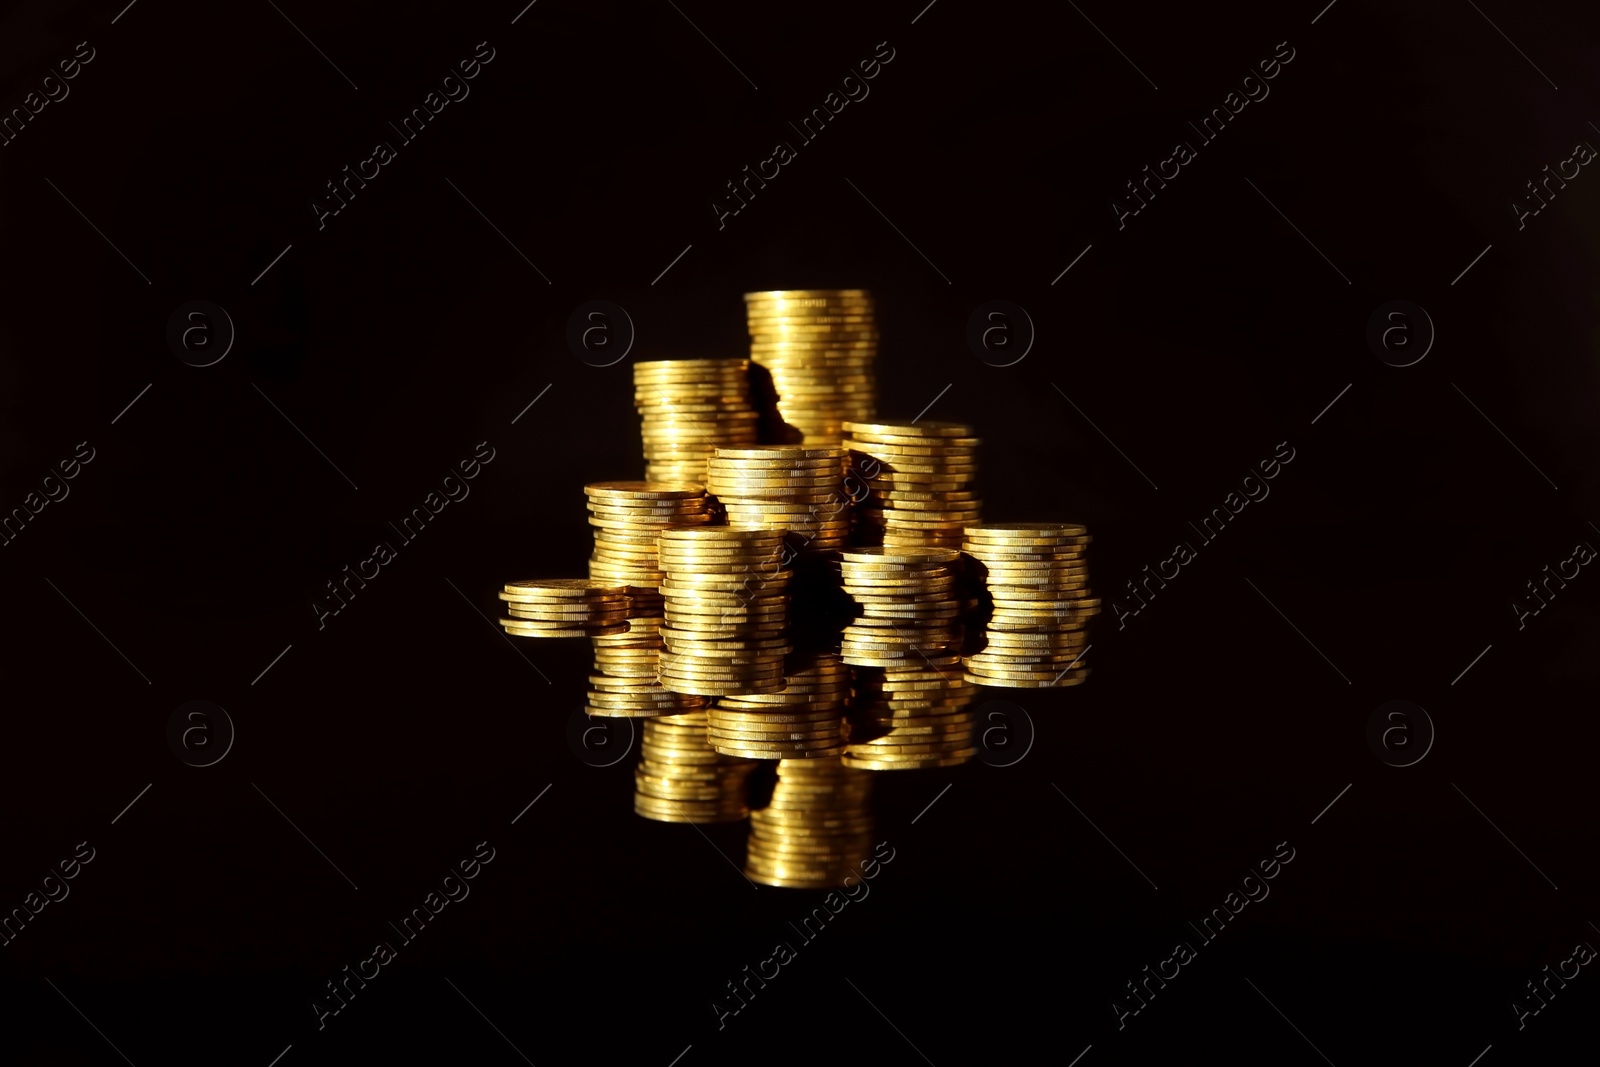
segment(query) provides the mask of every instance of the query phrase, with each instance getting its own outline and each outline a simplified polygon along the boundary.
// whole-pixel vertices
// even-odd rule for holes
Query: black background
[[[1520,231],[1510,202],[1582,141],[1599,144],[1594,8],[1580,3],[1085,5],[639,3],[228,5],[142,0],[18,5],[0,23],[5,110],[87,39],[96,56],[0,155],[0,435],[7,511],[86,440],[95,459],[0,552],[7,615],[1,907],[10,910],[81,840],[97,857],[0,955],[7,1063],[273,1062],[447,1061],[700,1063],[838,1057],[886,1062],[1145,1062],[1170,1054],[1289,1064],[1542,1062],[1591,1037],[1600,980],[1585,970],[1519,1032],[1510,1002],[1581,940],[1600,945],[1593,778],[1600,582],[1587,568],[1519,631],[1512,600],[1583,541],[1598,545],[1595,285],[1600,181],[1586,168]],[[710,1002],[817,904],[821,894],[752,887],[737,871],[744,828],[655,825],[632,814],[630,765],[586,767],[566,742],[590,662],[584,642],[509,642],[492,622],[504,580],[585,572],[584,482],[643,474],[629,368],[641,357],[742,355],[744,290],[850,286],[874,291],[881,319],[880,414],[967,421],[981,432],[986,517],[1087,522],[1102,615],[1080,689],[988,692],[1025,708],[1037,738],[1020,763],[878,776],[879,833],[896,858],[721,1031]],[[320,1032],[308,1002],[483,839],[497,852],[459,901]],[[1282,841],[1296,851],[1270,889],[1119,1032],[1111,1003]],[[469,89],[320,230],[309,204],[483,40],[495,51]],[[484,440],[495,452],[472,487],[320,630],[311,603]],[[894,52],[869,89],[720,230],[710,202],[885,40]],[[1285,40],[1295,58],[1122,230],[1109,202]],[[1114,601],[1283,441],[1296,457],[1219,537],[1119,629]],[[638,336],[628,360],[596,369],[567,348],[567,315],[591,297],[626,307]],[[167,717],[191,698],[221,704],[238,729],[225,761],[195,769],[167,748]],[[991,298],[1026,307],[1038,339],[1015,367],[990,367],[966,346],[967,317]],[[1391,698],[1424,706],[1438,734],[1420,764],[1386,767],[1365,742],[1368,716]],[[165,343],[168,316],[193,298],[224,306],[238,338],[216,366],[188,367]],[[1365,341],[1373,309],[1399,298],[1426,308],[1438,338],[1420,364],[1387,366]]]

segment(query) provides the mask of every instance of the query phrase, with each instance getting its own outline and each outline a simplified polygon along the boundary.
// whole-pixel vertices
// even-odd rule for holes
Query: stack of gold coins
[[[836,653],[827,652],[796,652],[788,658],[785,678],[786,686],[781,692],[722,697],[708,712],[708,737],[718,752],[757,759],[801,759],[831,757],[843,753],[847,730],[843,712],[850,696],[850,670]]]
[[[869,807],[872,775],[845,767],[840,758],[783,760],[777,764],[777,778],[768,806],[751,811],[745,873],[752,881],[773,886],[820,889],[840,886],[852,875],[859,880],[859,867],[872,850],[873,822]]]
[[[500,620],[507,633],[527,637],[582,637],[625,634],[628,629],[630,601],[623,586],[595,580],[566,578],[508,582],[499,596],[505,603],[509,617]]]
[[[591,578],[624,585],[630,596],[629,630],[625,633],[594,637],[595,672],[590,681],[588,714],[611,717],[637,717],[672,713],[705,706],[705,699],[665,691],[659,682],[660,620],[663,605],[658,586],[662,578],[656,544],[660,530],[669,526],[700,526],[716,520],[701,486],[630,481],[605,481],[585,486],[591,525],[594,529],[594,550],[589,565]]]
[[[1080,684],[1089,672],[1080,660],[1087,647],[1088,618],[1100,612],[1101,601],[1090,595],[1084,551],[1091,537],[1082,525],[1055,523],[1015,523],[968,526],[963,547],[986,589],[992,609],[981,636],[982,650],[965,657],[966,678],[977,684],[996,687],[1039,688]]]
[[[640,760],[635,773],[635,810],[641,817],[664,822],[719,823],[741,821],[749,815],[747,779],[758,763],[717,754],[706,739],[706,712],[697,711],[644,720]]]
[[[844,456],[843,449],[768,446],[753,448],[718,447],[708,462],[706,488],[725,510],[731,524],[758,525],[785,532],[790,546],[797,550],[827,550],[845,546],[850,535],[851,511],[843,490]]]
[[[968,425],[943,422],[846,423],[850,470],[871,490],[857,509],[863,542],[960,548],[963,528],[979,520],[982,505],[974,490],[978,440]]]
[[[756,444],[759,416],[749,400],[748,359],[695,359],[639,362],[634,365],[635,402],[642,419],[642,433],[648,481],[705,483],[707,460],[717,445],[738,446]]]
[[[794,290],[745,293],[752,360],[770,372],[781,419],[802,434],[803,445],[839,445],[845,421],[873,419],[876,403],[873,370],[879,338],[871,295],[861,290]]]
[[[976,753],[973,737],[975,714],[971,706],[978,693],[977,686],[963,679],[959,654],[933,656],[920,666],[883,669],[856,668],[856,697],[851,710],[851,739],[843,761],[846,766],[866,770],[922,769],[955,766],[969,761]]]
[[[845,662],[857,666],[899,667],[923,665],[932,657],[960,652],[963,631],[959,620],[961,606],[957,598],[955,566],[960,553],[953,549],[914,547],[868,547],[841,551],[839,566],[843,589],[860,614],[842,630],[841,653]]]
[[[660,587],[665,603],[662,629],[661,682],[669,690],[691,694],[734,695],[779,691],[784,685],[784,657],[791,649],[787,635],[788,584],[794,572],[783,568],[782,532],[751,526],[709,526],[660,531],[659,559],[665,575]]]

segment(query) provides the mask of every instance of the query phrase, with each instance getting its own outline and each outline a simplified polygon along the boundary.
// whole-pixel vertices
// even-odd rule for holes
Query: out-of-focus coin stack
[[[844,752],[848,730],[844,715],[851,689],[850,670],[838,654],[829,652],[797,652],[788,657],[784,688],[781,692],[722,697],[707,711],[710,742],[721,753],[759,759],[801,759],[837,756]]]
[[[954,766],[967,762],[976,754],[973,737],[975,713],[970,707],[978,694],[977,686],[962,677],[960,655],[933,656],[919,666],[882,669],[856,668],[856,696],[851,709],[851,740],[843,760],[846,766],[864,770],[923,769]]]
[[[751,360],[770,372],[782,420],[803,434],[802,445],[838,446],[845,421],[874,418],[876,405],[874,368],[879,337],[872,298],[863,290],[793,290],[745,294],[748,328],[751,339]]]
[[[629,595],[629,630],[595,638],[595,674],[590,677],[588,713],[608,717],[645,717],[704,707],[708,699],[667,691],[659,682],[660,627],[663,601],[658,588],[663,576],[658,557],[657,537],[662,529],[672,526],[698,527],[714,522],[716,517],[701,486],[630,481],[602,481],[585,486],[590,524],[594,529],[594,547],[589,566],[591,578],[622,585]]]
[[[828,888],[841,885],[868,856],[872,847],[873,823],[869,808],[872,775],[846,767],[838,757],[825,759],[780,760],[771,799],[766,807],[751,811],[745,873],[752,881],[768,885],[801,888]]]
[[[782,532],[759,527],[737,526],[709,526],[697,528],[665,529],[660,532],[660,561],[665,575],[660,588],[666,603],[661,633],[665,646],[660,658],[662,685],[676,692],[718,696],[781,691],[784,685],[784,657],[791,649],[787,635],[788,584],[794,572],[782,568]]]
[[[749,814],[747,781],[757,762],[718,754],[707,740],[705,711],[698,711],[644,720],[641,757],[635,773],[635,813],[655,821],[709,823],[743,821]]]
[[[964,658],[966,678],[977,684],[997,687],[1042,688],[1080,684],[1090,672],[1080,659],[1087,646],[1087,620],[1100,611],[1101,600],[1090,596],[1084,551],[1091,538],[1082,525],[1054,523],[1014,523],[970,526],[966,529],[963,551],[975,561],[993,608],[981,635],[987,640],[982,650]]]
[[[845,424],[850,469],[871,490],[857,508],[859,537],[866,543],[960,548],[963,528],[980,520],[981,503],[974,490],[977,446],[981,443],[968,425],[944,422],[849,422]]]
[[[848,543],[851,521],[849,502],[843,493],[844,457],[843,449],[768,446],[753,448],[718,448],[709,460],[706,489],[725,510],[729,524],[758,525],[786,532],[790,546],[798,550],[818,551],[842,547]]]
[[[634,365],[635,405],[641,416],[647,481],[705,484],[707,460],[718,445],[741,446],[757,444],[758,414],[749,401],[748,359],[695,359],[639,362]]]
[[[542,579],[507,583],[499,595],[509,616],[500,620],[507,633],[519,636],[552,638],[567,637],[589,637],[624,634],[628,631],[629,599],[623,586],[602,581],[568,579]]]
[[[843,590],[860,614],[844,628],[841,644],[842,659],[853,666],[884,667],[924,665],[928,658],[960,653],[962,633],[954,567],[960,555],[955,549],[911,547],[867,547],[841,551],[839,567]]]

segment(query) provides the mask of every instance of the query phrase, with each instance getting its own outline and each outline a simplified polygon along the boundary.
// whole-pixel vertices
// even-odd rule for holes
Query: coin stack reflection
[[[745,872],[752,881],[768,885],[799,888],[828,888],[842,885],[866,859],[872,846],[873,822],[869,808],[872,774],[845,767],[839,758],[778,761],[777,779],[768,805],[751,811]]]
[[[849,451],[851,471],[871,490],[857,509],[862,542],[892,545],[917,545],[960,548],[963,528],[979,520],[982,506],[975,490],[976,450],[980,443],[969,426],[952,422],[846,422],[844,447]]]
[[[981,635],[983,649],[965,657],[965,677],[979,685],[1019,688],[1042,688],[1080,684],[1090,672],[1080,659],[1087,650],[1087,623],[1100,609],[1100,599],[1090,596],[1084,550],[1091,537],[1082,525],[1054,523],[1014,523],[971,526],[966,529],[963,548],[982,577],[992,608]]]
[[[784,656],[791,650],[787,634],[788,584],[794,572],[783,568],[781,531],[749,526],[711,526],[689,529],[665,529],[660,534],[660,560],[665,575],[660,588],[665,600],[660,682],[675,692],[710,695],[736,695],[779,691],[783,686]]]
[[[640,760],[635,773],[635,812],[643,817],[664,822],[720,823],[741,821],[749,815],[747,779],[758,763],[717,753],[706,739],[706,714],[698,711],[644,720]]]
[[[759,759],[801,759],[837,756],[844,752],[847,733],[844,712],[850,693],[850,670],[835,652],[795,652],[787,660],[784,690],[780,692],[721,697],[708,711],[709,736],[714,748],[723,753]]]
[[[923,769],[955,766],[969,761],[976,753],[973,736],[976,715],[971,706],[978,693],[978,687],[962,678],[960,655],[933,656],[919,666],[880,669],[856,668],[856,695],[851,714],[851,740],[843,760],[846,766],[863,770]]]

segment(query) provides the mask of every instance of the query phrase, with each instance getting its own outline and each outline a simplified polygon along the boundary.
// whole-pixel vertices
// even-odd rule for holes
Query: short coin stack
[[[955,567],[960,555],[955,549],[911,547],[871,547],[841,550],[839,564],[843,590],[861,614],[844,628],[840,652],[845,662],[857,666],[899,667],[924,665],[929,657],[959,653],[961,645],[960,605],[957,601]]]
[[[862,290],[796,290],[745,293],[752,360],[771,373],[782,421],[802,432],[804,445],[839,445],[845,421],[869,419],[875,416],[875,387],[873,368],[879,339],[872,298]]]
[[[631,599],[628,632],[594,637],[595,674],[590,678],[588,713],[610,717],[643,717],[705,706],[706,700],[666,691],[659,682],[660,627],[662,607],[659,585],[662,578],[657,547],[658,532],[669,526],[702,526],[714,520],[705,494],[698,485],[668,484],[634,481],[604,481],[585,485],[591,524],[594,528],[594,550],[589,565],[591,578],[624,585]]]
[[[648,480],[704,484],[707,460],[717,445],[751,445],[757,442],[758,414],[749,400],[748,361],[743,359],[697,359],[640,362],[634,365],[635,403],[643,421],[641,426]]]
[[[842,547],[848,542],[852,515],[843,491],[844,455],[843,449],[769,446],[753,448],[718,447],[708,462],[706,489],[725,509],[730,524],[760,525],[786,532],[791,546],[798,550],[824,550]]]
[[[842,885],[868,856],[872,846],[873,822],[869,809],[871,774],[845,767],[839,758],[779,761],[776,782],[768,806],[751,811],[745,873],[752,881],[774,886],[801,888],[829,888]]]
[[[973,737],[975,714],[971,706],[978,693],[976,685],[963,679],[959,655],[936,656],[917,667],[891,668],[884,670],[856,669],[857,696],[852,708],[851,741],[844,757],[845,766],[866,770],[922,769],[955,766],[969,761],[976,753]]]
[[[565,578],[509,582],[499,595],[509,616],[500,620],[507,633],[519,636],[556,638],[618,635],[627,633],[630,601],[623,586],[603,581]]]
[[[966,679],[979,685],[1019,688],[1042,688],[1080,684],[1089,672],[1079,661],[1087,646],[1087,620],[1100,611],[1101,601],[1089,595],[1084,548],[1091,539],[1082,525],[1055,523],[1014,523],[971,526],[966,529],[963,551],[975,560],[992,602],[992,612],[984,628],[985,647],[965,659]]]
[[[844,446],[850,453],[849,467],[871,491],[858,508],[863,538],[874,543],[960,548],[963,528],[979,520],[982,505],[975,492],[976,450],[980,442],[968,425],[943,422],[847,422]]]
[[[710,526],[667,530],[660,531],[660,560],[665,576],[659,589],[665,599],[660,683],[674,692],[711,695],[736,695],[779,691],[784,685],[784,656],[791,650],[787,635],[788,584],[794,572],[782,568],[782,533],[776,530],[747,526]]]
[[[644,723],[641,757],[635,773],[635,812],[643,817],[664,822],[720,823],[741,821],[749,816],[747,779],[757,765],[755,761],[738,759],[718,754],[706,740],[706,714],[701,711],[648,719]]]
[[[843,710],[850,697],[850,670],[837,654],[797,652],[788,658],[785,688],[781,692],[722,697],[708,712],[709,739],[718,752],[757,759],[803,759],[836,756],[843,753],[847,731]]]

